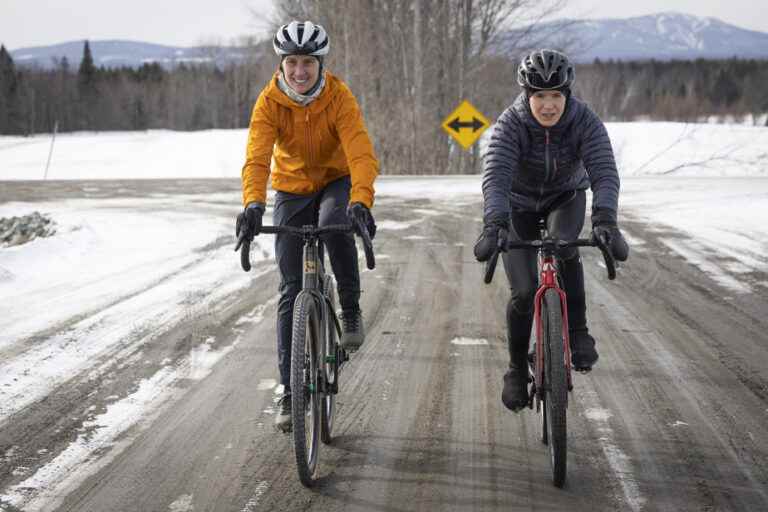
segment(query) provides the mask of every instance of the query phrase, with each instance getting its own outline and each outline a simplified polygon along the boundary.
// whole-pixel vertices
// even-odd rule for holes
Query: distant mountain
[[[95,65],[114,68],[119,67],[139,67],[144,64],[156,62],[168,69],[183,64],[194,64],[213,63],[220,67],[232,62],[238,62],[248,58],[248,49],[238,47],[175,47],[141,42],[120,40],[89,41]],[[76,69],[79,65],[82,58],[84,41],[74,41],[54,45],[16,49],[10,52],[16,66],[51,68],[64,57],[68,60],[70,67]]]
[[[768,59],[768,33],[743,29],[711,17],[700,17],[673,12],[666,12],[657,14],[623,19],[559,20],[539,25],[528,36],[522,37],[520,30],[509,33],[513,40],[521,37],[534,47],[568,47],[576,61],[590,62],[597,58],[604,60],[660,60],[708,58],[729,58],[735,56],[742,58]]]
[[[672,12],[622,19],[569,20],[563,19],[541,24],[524,36],[526,29],[508,32],[509,39],[518,47],[521,38],[525,46],[538,47],[567,47],[576,61],[591,62],[596,58],[622,60],[659,60],[734,57],[768,59],[768,33],[746,30],[710,17],[700,17]],[[96,66],[110,67],[138,67],[145,63],[156,62],[168,68],[184,64],[214,63],[220,67],[248,58],[248,49],[239,47],[177,47],[131,41],[116,40],[100,41],[89,41]],[[9,52],[17,65],[50,68],[64,56],[72,68],[79,66],[83,50],[83,40],[48,46],[17,49]],[[507,45],[502,44],[500,51]]]

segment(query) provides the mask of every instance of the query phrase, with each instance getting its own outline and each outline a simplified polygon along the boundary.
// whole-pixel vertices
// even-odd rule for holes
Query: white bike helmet
[[[329,50],[329,39],[325,30],[321,25],[317,25],[309,21],[301,22],[293,21],[288,24],[282,26],[278,29],[273,41],[273,46],[276,53],[282,57],[288,55],[308,55],[318,57],[325,56]]]

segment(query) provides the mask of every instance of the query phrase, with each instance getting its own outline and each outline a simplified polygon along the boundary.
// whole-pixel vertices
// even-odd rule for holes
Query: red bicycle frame
[[[603,255],[609,280],[613,280],[616,276],[615,261],[604,241],[595,236],[590,239],[578,239],[571,241],[556,240],[548,237],[542,221],[541,237],[535,240],[503,242],[487,261],[484,278],[486,284],[491,283],[497,262],[500,253],[510,249],[536,249],[538,256],[539,284],[534,297],[534,315],[536,339],[535,344],[535,361],[534,376],[535,395],[537,402],[537,410],[544,393],[544,357],[542,305],[546,291],[553,289],[557,292],[561,308],[562,324],[562,335],[564,342],[564,357],[567,379],[567,390],[573,390],[572,376],[571,353],[570,349],[566,293],[559,285],[557,276],[556,255],[558,251],[571,247],[598,247]]]
[[[564,344],[564,360],[566,365],[567,385],[569,390],[573,389],[571,371],[571,352],[569,342],[569,337],[566,293],[558,285],[555,257],[551,255],[539,256],[540,282],[534,301],[534,316],[536,332],[535,349],[536,358],[535,371],[535,383],[544,383],[544,351],[543,336],[542,303],[545,292],[549,289],[553,289],[558,293],[562,314],[562,325]],[[542,389],[537,389],[537,397],[545,391]]]

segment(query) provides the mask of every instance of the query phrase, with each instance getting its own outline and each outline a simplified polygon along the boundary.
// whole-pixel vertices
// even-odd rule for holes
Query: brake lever
[[[606,240],[603,240],[593,229],[592,238],[594,242],[600,250],[603,255],[609,280],[614,280],[616,276],[616,265],[615,260],[607,244]]]

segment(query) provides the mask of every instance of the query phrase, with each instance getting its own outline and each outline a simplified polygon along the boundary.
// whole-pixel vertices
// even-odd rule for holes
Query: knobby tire
[[[293,435],[298,474],[303,485],[310,487],[313,483],[317,466],[319,430],[320,424],[318,382],[318,355],[317,328],[319,324],[317,305],[312,295],[308,293],[300,293],[297,298],[294,307],[291,360],[291,378]]]
[[[544,342],[544,357],[545,401],[544,425],[553,474],[553,484],[557,487],[563,487],[565,482],[567,465],[567,423],[566,419],[567,405],[567,379],[564,355],[563,323],[561,305],[559,295],[553,288],[544,293],[542,314]]]

